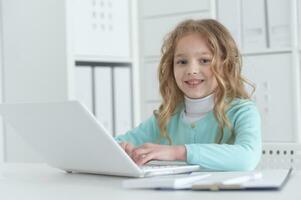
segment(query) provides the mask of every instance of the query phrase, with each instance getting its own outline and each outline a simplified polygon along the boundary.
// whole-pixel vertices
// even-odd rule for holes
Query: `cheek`
[[[211,69],[209,69],[205,71],[205,74],[207,78],[210,83],[212,88],[218,87],[217,86],[217,82],[216,78],[213,74],[213,73]]]
[[[206,68],[204,71],[205,76],[208,78],[213,78],[213,73],[211,69],[212,68]]]
[[[212,88],[217,88],[218,84],[216,79],[217,78],[213,77],[212,82]]]
[[[181,78],[182,78],[180,70],[175,69],[174,72],[174,76],[177,84],[178,86],[181,82]]]

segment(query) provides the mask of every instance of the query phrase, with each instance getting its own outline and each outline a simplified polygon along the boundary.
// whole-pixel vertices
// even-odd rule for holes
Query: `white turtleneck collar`
[[[214,106],[214,94],[212,94],[205,97],[198,99],[192,99],[186,96],[185,97],[185,108],[183,111],[182,115],[185,121],[189,123],[192,123],[198,120],[203,118],[209,112],[213,110]]]

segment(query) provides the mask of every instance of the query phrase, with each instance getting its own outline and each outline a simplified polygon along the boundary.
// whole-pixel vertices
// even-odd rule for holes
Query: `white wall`
[[[3,66],[2,47],[2,16],[0,13],[0,99],[0,103],[2,103],[2,99],[3,99],[2,95],[2,91],[3,85],[2,86],[3,80],[2,72],[3,68],[2,64]],[[3,123],[2,118],[0,115],[0,162],[4,161],[4,136]],[[1,0],[0,2],[0,12],[1,14],[2,13],[2,9]]]
[[[18,0],[2,0],[2,8],[3,44],[3,49],[4,63],[3,61],[4,77],[3,82],[4,102],[48,101],[53,100],[66,100],[68,96],[67,64],[68,65],[66,34],[66,19],[65,1],[57,0],[30,0],[26,1]],[[12,128],[8,125],[5,135],[6,155],[6,161],[35,161],[40,160],[39,156],[14,132]]]

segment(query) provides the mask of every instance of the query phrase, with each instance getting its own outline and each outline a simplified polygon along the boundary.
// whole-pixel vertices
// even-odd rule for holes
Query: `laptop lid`
[[[123,150],[115,140],[87,109],[77,101],[66,101],[62,102],[27,103],[7,104],[0,104],[0,113],[15,129],[32,147],[44,157],[45,161],[52,166],[68,171],[125,176],[130,176],[137,177],[142,176],[142,171]]]

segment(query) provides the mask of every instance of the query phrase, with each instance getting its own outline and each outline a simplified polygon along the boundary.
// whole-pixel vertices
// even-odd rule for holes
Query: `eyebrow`
[[[179,53],[181,54],[177,54],[176,53],[175,58],[178,57],[185,56],[185,54],[183,53]],[[203,52],[199,55],[210,55],[211,57],[211,53],[209,52]]]

